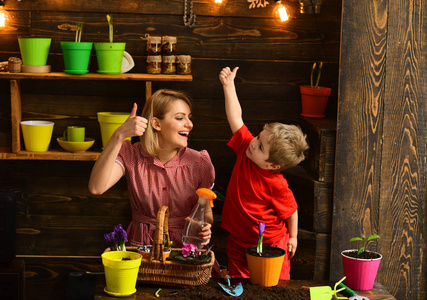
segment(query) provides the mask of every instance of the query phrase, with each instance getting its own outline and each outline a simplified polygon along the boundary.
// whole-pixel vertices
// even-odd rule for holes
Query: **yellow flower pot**
[[[129,113],[121,112],[98,112],[97,114],[100,125],[103,148],[104,148],[111,137],[115,130],[123,124],[128,118],[130,114]],[[131,137],[128,137],[127,140],[131,140]]]
[[[280,248],[267,246],[263,246],[263,256],[259,256],[256,252],[256,247],[251,247],[246,249],[246,255],[250,276],[250,280],[252,284],[258,284],[266,287],[275,286],[278,284],[283,263],[286,251]],[[271,256],[267,256],[270,251],[273,251],[273,248],[278,253]]]
[[[101,255],[105,273],[106,285],[105,292],[111,296],[122,297],[131,295],[136,292],[136,285],[139,267],[141,263],[141,254],[129,251],[108,251],[110,252],[105,252]],[[123,260],[123,258],[127,259],[129,260]]]

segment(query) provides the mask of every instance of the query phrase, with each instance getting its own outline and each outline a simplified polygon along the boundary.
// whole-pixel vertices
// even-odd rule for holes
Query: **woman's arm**
[[[136,117],[137,105],[135,102],[134,106],[129,117],[113,134],[93,167],[89,181],[89,191],[95,195],[101,195],[115,184],[123,175],[123,170],[115,161],[125,139],[130,136],[141,136],[144,132],[147,125],[147,119],[137,116]]]

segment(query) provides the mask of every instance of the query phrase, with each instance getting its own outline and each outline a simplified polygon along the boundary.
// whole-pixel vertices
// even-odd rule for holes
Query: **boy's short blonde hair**
[[[147,127],[144,133],[141,137],[140,140],[144,149],[151,155],[156,156],[158,153],[159,149],[158,132],[152,127],[151,123],[151,119],[155,117],[159,119],[163,119],[166,113],[168,112],[170,104],[175,101],[180,100],[184,101],[189,107],[191,112],[192,107],[190,99],[188,95],[182,92],[172,90],[164,89],[160,89],[153,94],[146,102],[143,109],[141,116],[147,119],[148,121]]]
[[[298,126],[279,123],[271,123],[264,125],[264,129],[269,132],[268,140],[270,148],[269,158],[266,160],[281,167],[276,171],[281,171],[295,166],[305,159],[305,155],[304,153],[309,147],[306,140],[306,136]]]

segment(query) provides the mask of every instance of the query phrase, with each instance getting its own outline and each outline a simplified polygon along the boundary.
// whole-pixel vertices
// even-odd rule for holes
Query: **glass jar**
[[[147,47],[146,52],[147,50],[147,55],[160,55],[161,53],[161,44],[162,44],[160,36],[150,36],[148,35],[146,36],[147,40]]]
[[[176,48],[177,38],[174,36],[163,36],[162,39],[162,52],[161,50],[162,55],[176,55]]]
[[[178,55],[176,59],[176,66],[177,74],[184,75],[191,74],[191,56],[189,55]]]
[[[165,74],[175,74],[176,72],[176,56],[172,55],[168,56],[162,56],[162,73]]]
[[[8,71],[11,73],[17,73],[21,72],[21,69],[22,63],[21,59],[20,59],[16,57],[10,57],[8,60]]]
[[[159,55],[151,55],[147,56],[147,73],[150,74],[160,74],[162,69],[161,70],[162,61],[162,57]]]

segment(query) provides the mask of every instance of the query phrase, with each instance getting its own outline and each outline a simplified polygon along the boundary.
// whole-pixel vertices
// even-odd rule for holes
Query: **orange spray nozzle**
[[[214,207],[213,203],[213,199],[216,199],[217,197],[217,196],[212,190],[205,188],[198,188],[196,192],[199,196],[200,197],[204,197],[209,199],[210,206],[213,207]]]

